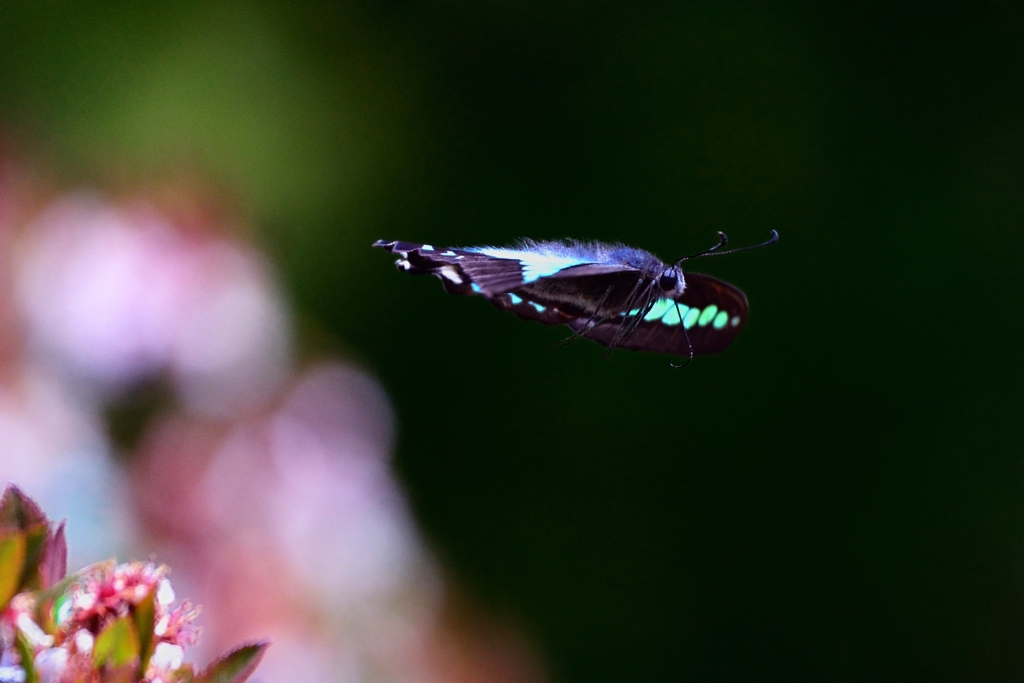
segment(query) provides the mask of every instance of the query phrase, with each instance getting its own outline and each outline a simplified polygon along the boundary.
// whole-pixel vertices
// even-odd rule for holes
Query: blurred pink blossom
[[[171,420],[156,429],[143,449],[135,478],[148,528],[159,533],[161,552],[191,584],[187,590],[210,608],[207,644],[212,648],[262,633],[271,635],[277,644],[268,654],[261,675],[275,682],[275,670],[288,671],[291,656],[301,658],[308,681],[362,680],[366,671],[390,671],[382,680],[413,680],[424,638],[438,620],[442,596],[438,572],[420,539],[388,463],[395,431],[389,401],[378,383],[365,373],[345,364],[314,365],[294,381],[283,397],[260,416],[242,417],[230,428]],[[148,493],[160,490],[178,492],[172,497]]]
[[[164,370],[170,372],[186,405],[215,413],[249,408],[271,397],[287,373],[290,353],[289,327],[285,305],[261,256],[235,242],[194,231],[187,233],[147,203],[112,204],[90,194],[69,195],[53,203],[31,223],[20,246],[16,274],[17,297],[32,348],[53,363],[106,393]]]
[[[0,258],[0,325],[0,401],[0,475],[37,483],[44,505],[72,518],[68,530],[73,554],[87,535],[95,540],[90,552],[113,548],[132,530],[139,549],[175,566],[175,582],[208,608],[199,654],[208,656],[243,639],[271,635],[275,641],[258,675],[267,683],[377,680],[392,683],[443,681],[537,681],[540,669],[515,633],[476,617],[472,607],[451,601],[435,561],[422,541],[390,464],[396,424],[387,393],[371,375],[345,362],[323,362],[297,370],[292,363],[292,332],[288,307],[271,267],[259,252],[231,234],[223,218],[199,211],[186,191],[184,213],[152,200],[115,201],[80,192],[53,200],[16,231],[0,227],[0,246],[11,245]],[[175,402],[147,426],[140,446],[127,455],[129,485],[113,458],[101,419],[106,403],[134,385],[161,377],[169,379]],[[76,618],[99,619],[135,594],[145,577],[126,571],[83,592]],[[188,636],[191,611],[184,607],[164,612],[152,665],[176,668]],[[56,671],[76,665],[44,648],[40,664]],[[120,496],[129,487],[132,509]],[[82,649],[90,632],[80,629]]]

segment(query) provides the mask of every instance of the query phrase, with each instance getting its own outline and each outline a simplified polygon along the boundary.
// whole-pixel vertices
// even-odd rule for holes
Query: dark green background
[[[472,593],[528,630],[558,681],[689,680],[1007,680],[1024,675],[1024,457],[1021,413],[1024,184],[1024,14],[1019,3],[992,1],[949,8],[931,3],[615,3],[561,2],[314,3],[183,4],[141,10],[132,3],[7,3],[0,21],[0,115],[21,151],[45,160],[67,182],[123,187],[126,179],[197,169],[235,195],[287,278],[308,346],[333,345],[377,372],[395,400],[400,423],[399,469],[423,527],[451,571]],[[401,277],[370,243],[382,237],[443,245],[504,244],[518,237],[622,240],[668,258],[708,247],[723,229],[737,246],[763,240],[774,227],[783,239],[772,249],[699,263],[699,268],[743,287],[752,303],[750,324],[729,352],[671,372],[665,358],[619,351],[603,362],[597,345],[551,346],[565,332],[522,323],[479,300],[445,296],[436,280]]]

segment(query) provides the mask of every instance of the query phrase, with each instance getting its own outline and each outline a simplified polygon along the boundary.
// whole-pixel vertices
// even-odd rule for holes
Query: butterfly
[[[570,240],[552,241],[523,240],[512,247],[437,248],[429,244],[380,240],[373,244],[400,257],[395,264],[401,272],[436,275],[450,294],[483,296],[498,308],[547,325],[567,325],[573,332],[566,342],[586,337],[606,346],[606,357],[615,347],[687,357],[720,352],[730,345],[746,322],[749,310],[746,294],[732,285],[712,277],[682,270],[681,264],[690,259],[734,253],[767,246],[778,241],[778,233],[774,229],[770,239],[760,244],[722,252],[729,238],[719,231],[719,243],[707,250],[666,263],[650,252],[621,244]]]

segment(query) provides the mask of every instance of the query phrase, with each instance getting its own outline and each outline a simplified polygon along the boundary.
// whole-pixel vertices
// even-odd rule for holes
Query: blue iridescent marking
[[[428,244],[424,244],[419,248],[423,251],[433,251],[434,247],[433,246]]]
[[[502,259],[519,260],[522,270],[523,283],[533,282],[541,278],[550,276],[566,268],[589,262],[572,257],[560,256],[494,248],[481,248],[471,250],[493,258]]]
[[[474,282],[475,283],[471,283],[471,288],[473,292],[477,293],[481,293],[482,289],[480,285]]]
[[[728,321],[729,317],[728,313],[724,310],[718,312],[714,319],[712,324],[715,329],[723,329],[726,325]]]
[[[658,300],[644,318],[645,321],[653,321],[662,318],[669,309],[674,309],[673,302],[672,300],[663,298]]]
[[[674,304],[664,315],[661,321],[663,325],[672,326],[678,324],[681,322],[680,313],[687,308],[684,306],[680,305],[680,311],[677,311]]]
[[[543,313],[546,309],[546,307],[535,302],[529,302],[537,311],[539,313]]]
[[[517,305],[522,302],[522,298],[513,293],[508,294],[510,300],[513,305]]]
[[[696,323],[701,314],[701,309],[697,308],[691,308],[685,315],[683,319],[683,327],[690,330]]]
[[[440,253],[441,256],[452,257],[450,256],[455,256],[455,252],[451,251],[445,251]]]
[[[698,320],[698,325],[702,327],[706,326],[710,322],[714,319],[718,311],[718,307],[712,303],[702,312]]]

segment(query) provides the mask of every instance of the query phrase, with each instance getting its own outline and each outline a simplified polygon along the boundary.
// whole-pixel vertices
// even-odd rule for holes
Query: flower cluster
[[[209,683],[213,681],[241,683],[251,674],[266,647],[266,642],[239,647],[197,674],[184,659],[184,649],[194,643],[198,634],[191,622],[198,612],[185,602],[175,608],[175,596],[167,577],[167,568],[144,561],[115,565],[112,561],[93,565],[66,577],[66,549],[62,526],[54,530],[36,505],[12,485],[0,500],[0,599],[4,600],[0,620],[0,683]]]
[[[116,566],[106,563],[88,568],[77,575],[68,590],[53,603],[53,623],[56,627],[51,635],[31,620],[38,607],[32,594],[18,595],[0,621],[0,629],[12,630],[18,628],[32,647],[35,668],[46,672],[48,678],[57,682],[66,671],[84,672],[106,663],[120,664],[116,655],[133,659],[138,655],[142,680],[148,683],[167,683],[182,666],[184,648],[195,643],[196,633],[190,622],[197,612],[186,603],[173,609],[174,593],[166,576],[166,568],[148,563],[135,562]],[[151,646],[143,649],[140,633],[144,630],[152,632]],[[145,621],[151,613],[152,626]],[[81,680],[76,674],[72,680]]]

